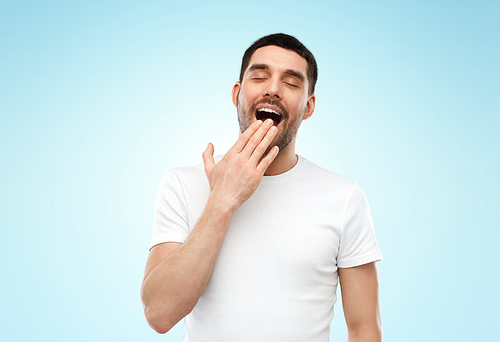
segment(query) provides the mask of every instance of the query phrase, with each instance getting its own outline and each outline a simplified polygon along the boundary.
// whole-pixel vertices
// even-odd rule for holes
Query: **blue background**
[[[11,341],[180,341],[184,331],[181,323],[165,335],[157,335],[144,321],[139,291],[151,236],[153,204],[160,180],[168,168],[199,163],[207,142],[214,142],[216,153],[223,154],[238,136],[236,112],[229,98],[232,86],[238,77],[242,53],[253,41],[268,33],[283,32],[297,36],[315,55],[319,66],[316,111],[311,119],[302,123],[296,151],[314,162],[356,181],[367,194],[384,260],[379,264],[384,341],[479,341],[495,339],[499,318],[499,189],[500,40],[499,1],[323,1],[184,2],[140,1],[2,1],[0,7],[0,264],[0,340]],[[332,324],[331,341],[347,341],[340,301]]]

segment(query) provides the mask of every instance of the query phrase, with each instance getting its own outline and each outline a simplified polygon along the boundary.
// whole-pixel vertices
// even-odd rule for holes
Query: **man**
[[[302,120],[312,117],[315,106],[314,88],[317,76],[317,67],[313,56],[296,38],[283,34],[276,34],[260,38],[245,52],[239,81],[233,86],[232,99],[237,109],[241,133],[235,145],[216,163],[213,156],[214,148],[210,143],[203,154],[203,165],[169,170],[163,179],[156,199],[152,247],[147,261],[141,295],[147,322],[159,333],[165,333],[186,315],[184,341],[328,341],[338,279],[341,285],[343,304],[350,341],[381,341],[377,270],[374,262],[382,259],[374,235],[371,217],[364,193],[355,183],[320,167],[295,154],[296,134]]]

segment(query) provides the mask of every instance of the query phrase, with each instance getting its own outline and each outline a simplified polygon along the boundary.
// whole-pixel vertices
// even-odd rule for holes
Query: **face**
[[[270,147],[277,145],[281,152],[291,144],[294,146],[297,132],[302,120],[310,117],[314,111],[315,99],[314,94],[308,96],[307,65],[306,60],[293,51],[274,46],[267,46],[257,49],[252,56],[248,67],[244,74],[242,83],[237,82],[233,88],[232,97],[237,109],[241,133],[245,131],[253,122],[259,119],[272,118],[278,128],[278,132]]]

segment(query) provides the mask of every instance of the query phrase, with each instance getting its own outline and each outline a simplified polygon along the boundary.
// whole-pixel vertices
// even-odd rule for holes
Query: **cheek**
[[[238,103],[241,105],[246,105],[247,101],[247,97],[244,91],[243,90],[238,93]]]
[[[298,110],[300,115],[302,116],[306,113],[308,106],[308,102],[303,98],[298,105]]]
[[[243,87],[241,91],[241,94],[251,102],[262,93],[262,92],[259,87],[255,86],[245,86],[247,87]]]

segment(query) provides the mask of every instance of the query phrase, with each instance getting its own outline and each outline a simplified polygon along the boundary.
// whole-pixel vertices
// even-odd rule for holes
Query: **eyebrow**
[[[270,69],[268,65],[266,64],[254,64],[249,68],[249,72],[256,70],[268,70]]]
[[[302,81],[304,84],[305,82],[305,76],[301,73],[291,69],[287,69],[286,71],[285,69],[285,74],[295,77]],[[254,64],[249,68],[249,72],[256,70],[268,70],[270,69],[269,65],[265,64]]]

